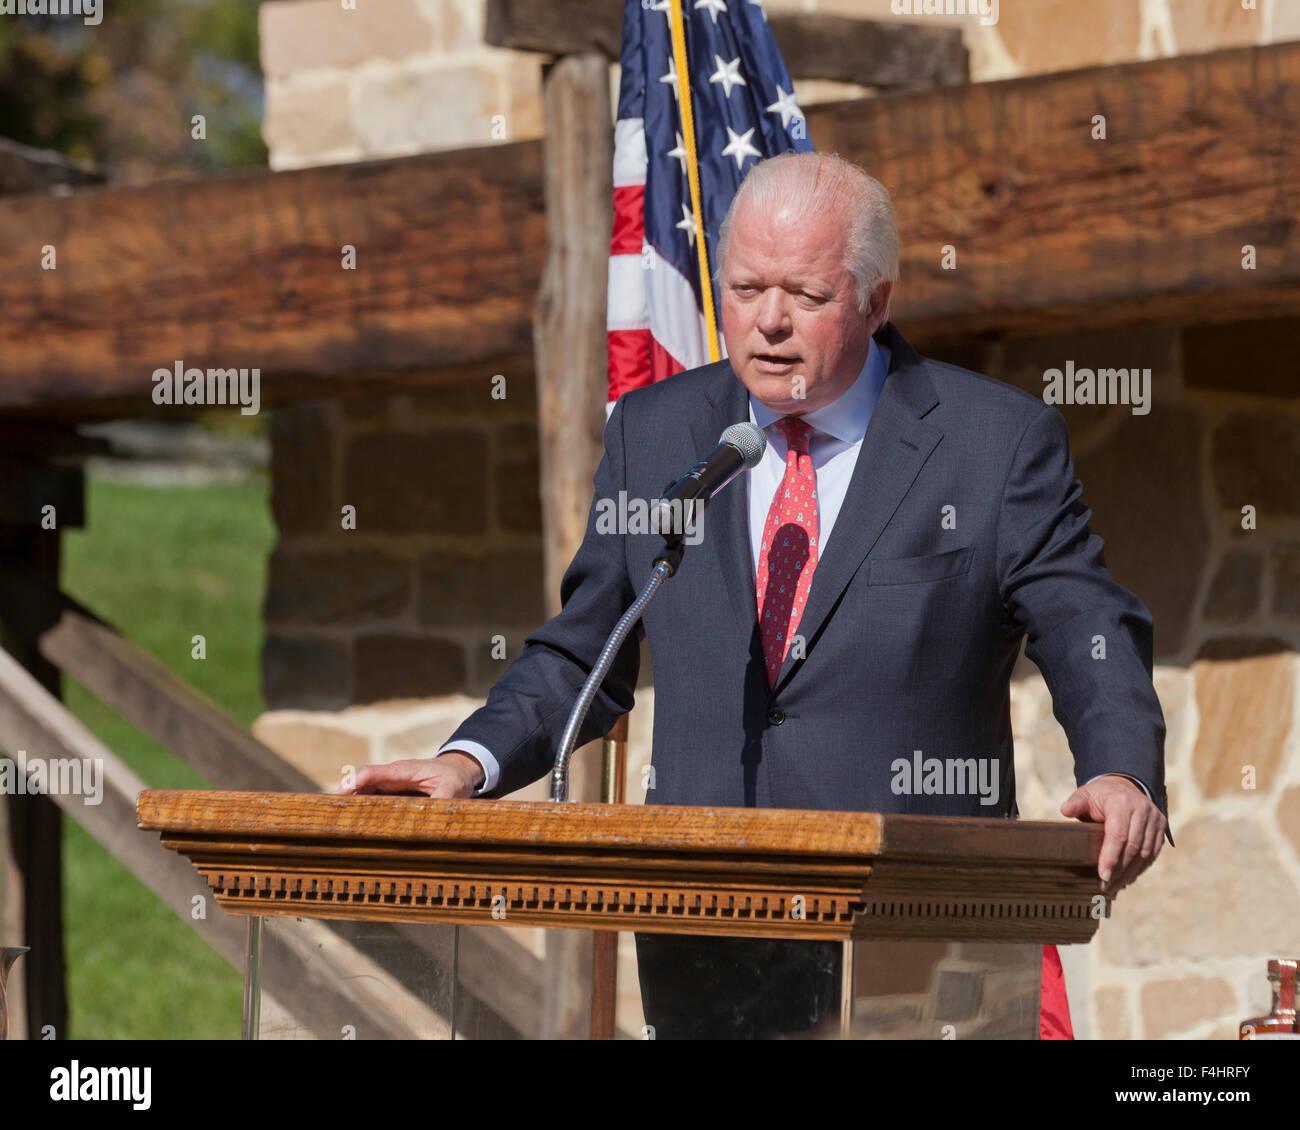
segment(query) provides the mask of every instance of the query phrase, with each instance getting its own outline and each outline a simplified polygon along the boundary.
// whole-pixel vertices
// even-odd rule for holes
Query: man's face
[[[848,389],[866,361],[871,334],[879,327],[889,284],[885,283],[866,313],[858,312],[856,283],[844,264],[846,222],[835,214],[797,221],[783,208],[768,216],[744,203],[735,214],[722,276],[721,319],[730,363],[740,380],[757,399],[781,414],[801,415],[831,402]]]

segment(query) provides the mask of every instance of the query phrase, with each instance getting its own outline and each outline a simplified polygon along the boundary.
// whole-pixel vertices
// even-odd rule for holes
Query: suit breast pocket
[[[943,553],[916,557],[889,559],[871,559],[867,585],[901,585],[931,582],[960,576],[968,573],[973,558],[974,546],[964,546]]]

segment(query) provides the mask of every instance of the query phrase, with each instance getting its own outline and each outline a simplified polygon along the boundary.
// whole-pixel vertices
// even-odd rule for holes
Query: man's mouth
[[[777,367],[792,364],[798,360],[798,356],[776,354],[774,353],[757,353],[753,355],[754,359],[763,364],[769,366]]]

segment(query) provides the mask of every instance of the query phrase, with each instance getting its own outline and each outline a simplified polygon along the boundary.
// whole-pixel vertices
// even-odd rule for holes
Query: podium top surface
[[[138,823],[142,830],[206,836],[228,834],[316,842],[372,840],[410,845],[445,844],[622,849],[643,852],[725,853],[740,858],[756,855],[1032,862],[1096,867],[1103,835],[1101,825],[1076,823],[853,812],[744,808],[431,799],[410,797],[183,790],[145,790],[137,800]]]

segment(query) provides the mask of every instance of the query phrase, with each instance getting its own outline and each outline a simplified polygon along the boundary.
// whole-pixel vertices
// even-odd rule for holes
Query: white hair
[[[864,170],[834,153],[800,152],[790,150],[756,163],[741,183],[730,204],[718,233],[715,278],[720,283],[735,214],[743,201],[761,214],[772,215],[786,207],[796,218],[835,214],[848,217],[844,265],[856,282],[859,312],[866,313],[872,296],[884,279],[896,286],[899,276],[899,247],[897,221],[887,189]],[[886,303],[883,320],[888,320],[892,292]]]

